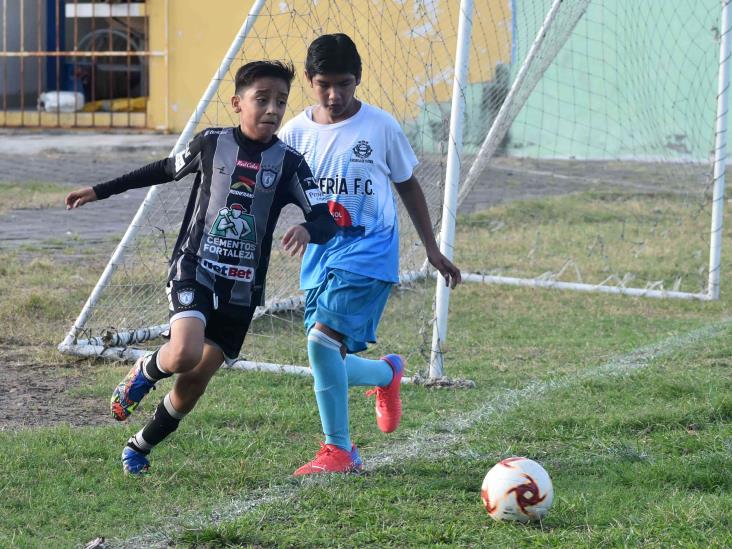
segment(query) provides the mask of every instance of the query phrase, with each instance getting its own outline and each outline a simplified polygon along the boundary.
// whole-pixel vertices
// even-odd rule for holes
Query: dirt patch
[[[86,375],[93,367],[87,359],[55,364],[41,363],[30,360],[31,353],[20,345],[9,342],[0,342],[0,430],[13,430],[33,427],[66,424],[77,426],[99,425],[114,422],[111,418],[106,400],[87,396],[79,396],[76,390],[85,384]]]

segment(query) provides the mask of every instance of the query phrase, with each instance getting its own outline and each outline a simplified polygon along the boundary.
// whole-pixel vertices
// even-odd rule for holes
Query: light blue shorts
[[[344,335],[344,343],[349,353],[355,353],[367,349],[367,344],[376,342],[376,331],[392,288],[392,283],[362,276],[339,269],[330,269],[327,274],[325,280],[320,286],[306,291],[304,323],[307,334],[317,321]]]

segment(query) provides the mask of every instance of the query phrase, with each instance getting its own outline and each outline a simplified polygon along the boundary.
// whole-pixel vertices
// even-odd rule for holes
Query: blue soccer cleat
[[[150,390],[154,388],[155,382],[151,381],[145,377],[142,370],[146,357],[140,357],[135,364],[125,377],[115,389],[110,402],[112,415],[118,421],[123,421],[127,419],[137,407],[139,403]]]
[[[139,452],[128,446],[124,447],[121,457],[124,472],[128,474],[137,476],[145,474],[149,471],[149,462],[146,455]]]

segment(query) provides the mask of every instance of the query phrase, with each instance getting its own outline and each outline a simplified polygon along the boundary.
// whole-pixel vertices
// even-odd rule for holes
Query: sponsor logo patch
[[[254,162],[238,159],[236,165],[238,167],[242,168],[255,170],[259,170],[260,166],[260,164],[256,162]]]
[[[305,191],[307,197],[311,205],[321,204],[327,202],[327,197],[319,190],[321,189],[309,189]]]
[[[330,212],[336,223],[340,227],[351,227],[353,223],[352,222],[350,215],[347,209],[342,205],[334,201],[328,201],[328,207]]]
[[[253,193],[256,182],[244,176],[238,176],[238,180],[232,183],[231,188],[232,189],[238,190],[250,193]]]
[[[221,277],[233,280],[246,282],[250,283],[254,281],[254,269],[249,267],[244,266],[244,267],[229,265],[204,259],[201,263],[203,267]]]
[[[214,221],[209,232],[210,235],[227,239],[251,241],[256,241],[256,235],[254,217],[246,212],[243,205],[235,203],[230,206],[221,208],[218,213],[217,217]]]

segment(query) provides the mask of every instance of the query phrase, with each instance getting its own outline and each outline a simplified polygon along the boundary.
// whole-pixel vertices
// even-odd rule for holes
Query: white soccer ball
[[[531,459],[520,457],[513,457],[502,460],[489,470],[482,483],[481,496],[488,514],[495,520],[512,520],[522,522],[542,519],[547,513],[553,503],[553,486],[549,475],[541,465]]]

